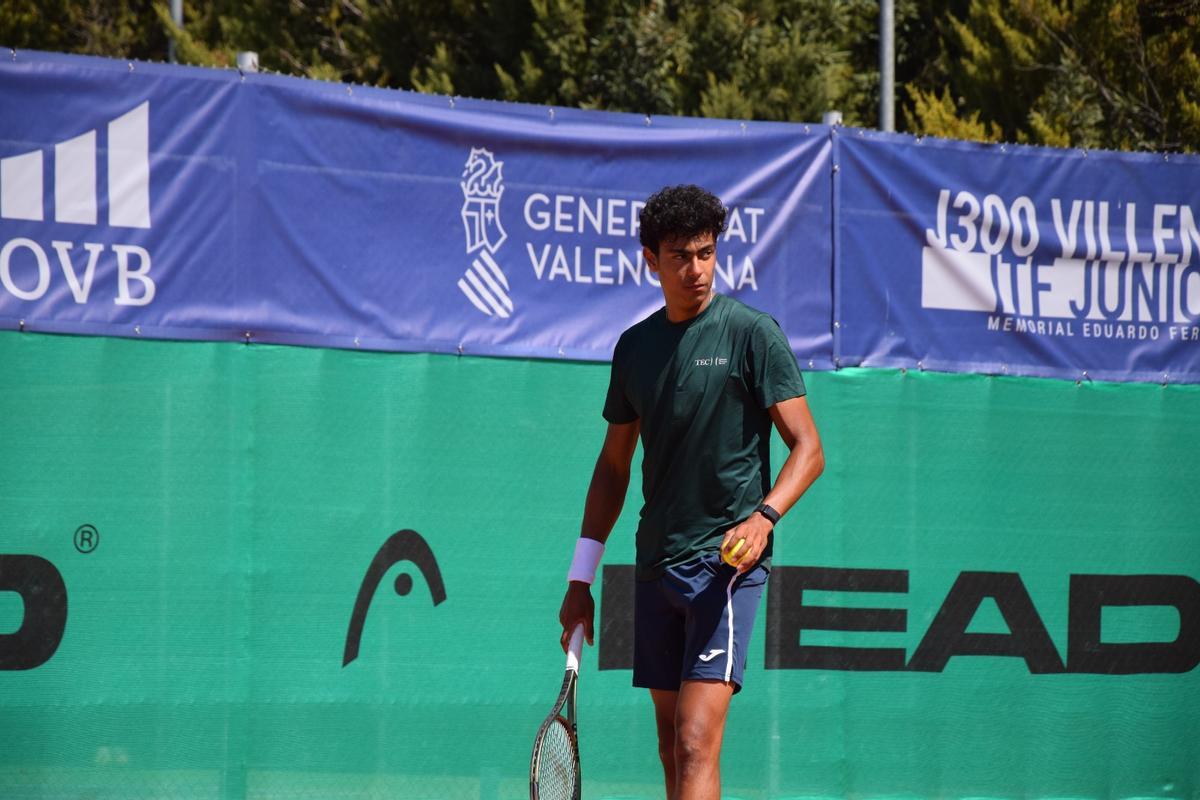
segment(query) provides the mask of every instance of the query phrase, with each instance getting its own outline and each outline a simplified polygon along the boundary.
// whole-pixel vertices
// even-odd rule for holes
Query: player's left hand
[[[766,549],[773,526],[768,519],[756,512],[748,518],[726,532],[721,548],[721,554],[725,561],[734,565],[739,573],[744,573],[755,566]],[[739,541],[743,542],[740,548],[736,547]]]

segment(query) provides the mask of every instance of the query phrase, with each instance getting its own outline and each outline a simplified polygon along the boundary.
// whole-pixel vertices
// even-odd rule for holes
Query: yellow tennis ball
[[[731,566],[737,566],[737,562],[732,560],[742,548],[745,543],[745,538],[740,538],[736,543],[731,550],[722,550],[722,559]]]

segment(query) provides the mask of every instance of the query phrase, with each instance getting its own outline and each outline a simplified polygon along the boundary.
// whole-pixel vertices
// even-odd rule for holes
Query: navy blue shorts
[[[751,632],[768,573],[764,567],[758,566],[742,575],[721,560],[718,552],[714,551],[697,560],[670,568],[655,581],[637,581],[634,612],[635,632],[633,686],[677,692],[684,680],[704,679],[732,682],[736,693],[741,688]]]

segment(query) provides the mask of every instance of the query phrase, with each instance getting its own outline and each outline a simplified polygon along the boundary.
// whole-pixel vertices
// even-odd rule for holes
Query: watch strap
[[[760,503],[755,510],[769,520],[773,526],[777,524],[780,518],[779,512],[769,505],[765,503]]]

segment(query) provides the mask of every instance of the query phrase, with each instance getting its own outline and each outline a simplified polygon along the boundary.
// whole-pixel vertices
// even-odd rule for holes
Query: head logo
[[[360,642],[368,611],[375,592],[387,571],[398,562],[407,560],[415,564],[429,587],[434,605],[438,605],[446,599],[445,588],[435,556],[425,540],[415,531],[406,529],[396,532],[378,550],[367,570],[359,589],[350,621],[344,651],[343,666],[348,665],[358,657]],[[405,596],[412,590],[413,583],[412,576],[402,572],[397,578],[394,585],[398,595]]]
[[[475,307],[489,316],[509,317],[514,309],[509,293],[509,284],[494,256],[507,237],[500,220],[500,200],[504,191],[502,170],[504,162],[496,160],[491,152],[482,148],[472,148],[464,169],[460,184],[464,197],[461,213],[466,235],[466,253],[479,252],[457,285]]]
[[[149,101],[106,123],[106,139],[99,141],[97,128],[53,145],[53,223],[98,226],[101,208],[107,209],[107,225],[112,228],[151,229],[149,146]],[[58,236],[49,245],[24,236],[9,239],[0,246],[0,284],[11,295],[21,301],[38,301],[49,291],[52,274],[47,250],[54,249],[75,304],[87,304],[99,258],[106,244],[83,241],[86,262],[80,271],[72,254],[75,243]],[[46,222],[42,149],[0,158],[0,223],[6,220]],[[116,256],[118,277],[116,305],[145,306],[153,300],[156,286],[149,276],[151,254],[139,245],[112,243],[111,248]],[[106,155],[107,203],[103,204],[97,195],[98,153]],[[32,264],[37,278],[31,283],[27,274]],[[131,291],[134,283],[140,284],[140,292]],[[27,273],[18,279],[13,272]]]
[[[64,635],[67,616],[67,595],[64,581],[56,567],[46,559],[32,555],[0,555],[0,592],[16,592],[20,597],[24,606],[21,624],[14,633],[0,634],[0,670],[28,670],[42,665],[54,655]]]

